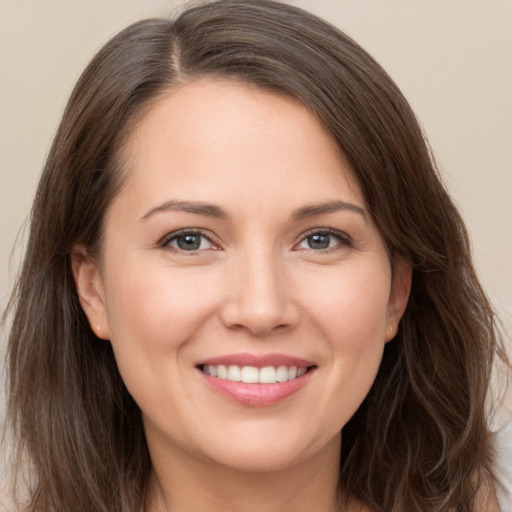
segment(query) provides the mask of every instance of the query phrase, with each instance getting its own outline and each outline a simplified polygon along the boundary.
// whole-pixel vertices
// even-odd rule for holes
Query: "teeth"
[[[227,379],[231,381],[241,381],[241,371],[240,367],[234,365],[230,365],[228,368],[227,375]]]
[[[227,370],[226,366],[222,365],[217,365],[217,376],[222,379],[227,379]],[[210,367],[211,369],[211,366]]]
[[[287,366],[283,365],[276,367],[271,366],[260,368],[249,366],[240,367],[236,365],[203,365],[202,370],[205,374],[225,380],[248,383],[256,383],[271,384],[279,382],[285,382],[303,376],[307,371],[306,367]]]
[[[264,367],[259,370],[259,383],[275,383],[277,382],[276,375],[276,369],[273,367]]]
[[[241,381],[245,383],[257,383],[259,379],[259,372],[257,368],[249,366],[244,366],[241,371]]]
[[[286,366],[279,366],[276,371],[276,380],[279,382],[286,382],[288,379],[288,370]]]

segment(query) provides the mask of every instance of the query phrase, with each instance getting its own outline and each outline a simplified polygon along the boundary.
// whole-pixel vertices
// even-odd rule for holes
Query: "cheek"
[[[386,323],[391,279],[386,265],[365,265],[342,268],[337,272],[330,272],[324,279],[320,280],[318,275],[306,283],[302,292],[304,299],[312,313],[311,317],[317,320],[319,327],[325,330],[335,347],[351,347],[357,351],[364,351],[367,344],[371,345],[375,343],[382,344],[385,340]],[[324,287],[318,286],[323,282]]]
[[[207,319],[216,299],[215,289],[211,286],[206,286],[201,272],[177,272],[167,267],[159,265],[150,266],[118,261],[116,266],[111,267],[106,289],[107,314],[112,344],[121,375],[134,397],[142,392],[144,386],[149,388],[160,379],[172,385],[171,381],[180,366],[181,357],[188,342]]]
[[[106,295],[107,301],[107,313],[113,338],[121,336],[141,340],[141,336],[145,336],[144,346],[163,344],[163,348],[169,348],[169,344],[187,337],[187,331],[197,326],[197,322],[210,308],[217,297],[211,286],[205,286],[205,278],[201,272],[179,271],[160,265],[151,266],[147,265],[128,264],[123,266],[119,265],[111,272]]]
[[[339,291],[339,295],[337,301],[333,296],[331,313],[332,323],[333,348],[340,356],[338,360],[339,364],[344,366],[351,365],[353,375],[358,376],[363,380],[373,379],[377,371],[385,342],[386,328],[387,308],[389,293],[389,282],[385,275],[371,273],[359,275],[355,273],[342,283],[343,289]]]
[[[390,278],[385,271],[354,272],[343,272],[337,277],[330,280],[328,291],[317,295],[315,301],[310,303],[310,316],[316,329],[322,333],[322,337],[328,341],[328,350],[325,354],[325,365],[327,369],[329,385],[325,386],[326,392],[322,397],[322,406],[329,411],[333,424],[342,425],[348,421],[362,402],[373,384],[380,365],[385,344],[387,308],[389,294]]]

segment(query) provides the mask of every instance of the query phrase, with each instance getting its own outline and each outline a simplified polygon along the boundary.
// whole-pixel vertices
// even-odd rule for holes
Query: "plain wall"
[[[473,243],[476,266],[482,281],[508,329],[512,324],[512,0],[297,0],[289,2],[319,14],[344,30],[370,52],[392,76],[408,98],[422,123],[444,172],[444,177],[467,222]],[[12,247],[28,215],[40,172],[68,96],[80,73],[97,49],[110,37],[128,24],[142,17],[168,14],[184,2],[156,0],[0,0],[0,310],[4,308],[20,258],[21,248],[10,258]],[[5,337],[2,333],[0,348]]]

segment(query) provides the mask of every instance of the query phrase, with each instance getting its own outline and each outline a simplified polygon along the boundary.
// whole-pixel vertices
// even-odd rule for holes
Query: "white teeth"
[[[241,368],[235,365],[230,365],[228,368],[227,375],[227,379],[231,381],[241,381]]]
[[[227,379],[227,370],[226,366],[222,365],[217,365],[217,376],[222,379]]]
[[[248,383],[250,384],[255,383],[271,384],[279,382],[285,382],[303,376],[307,371],[307,367],[301,367],[281,365],[277,367],[271,366],[260,368],[249,366],[245,366],[241,367],[236,365],[229,365],[228,367],[224,365],[203,365],[202,369],[205,374],[225,380]]]
[[[260,369],[259,374],[259,383],[276,383],[276,369],[273,367],[264,367]]]
[[[288,379],[288,370],[286,366],[282,365],[277,368],[276,375],[276,380],[279,382],[286,382]]]
[[[253,367],[249,366],[244,366],[241,371],[241,378],[242,382],[247,383],[257,383],[259,378],[259,372],[258,368]]]

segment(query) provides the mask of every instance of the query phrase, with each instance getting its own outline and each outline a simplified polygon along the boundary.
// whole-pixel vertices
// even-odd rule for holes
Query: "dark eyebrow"
[[[299,221],[307,218],[329,213],[339,211],[351,211],[361,215],[366,222],[368,221],[366,212],[364,208],[355,204],[339,200],[335,200],[315,205],[308,205],[298,208],[291,216],[292,221]]]
[[[171,210],[175,210],[210,217],[223,219],[227,218],[227,214],[218,206],[212,204],[201,202],[171,200],[152,208],[139,219],[143,222],[153,215],[157,213]],[[365,209],[357,205],[339,200],[313,205],[308,205],[301,207],[294,211],[291,217],[292,221],[299,221],[306,218],[343,210],[351,211],[361,215],[366,223],[367,217]]]
[[[219,218],[223,219],[227,217],[226,213],[219,207],[208,203],[198,202],[184,201],[170,200],[149,210],[149,211],[140,218],[140,221],[144,221],[153,215],[157,213],[171,210],[175,210],[210,217]]]

